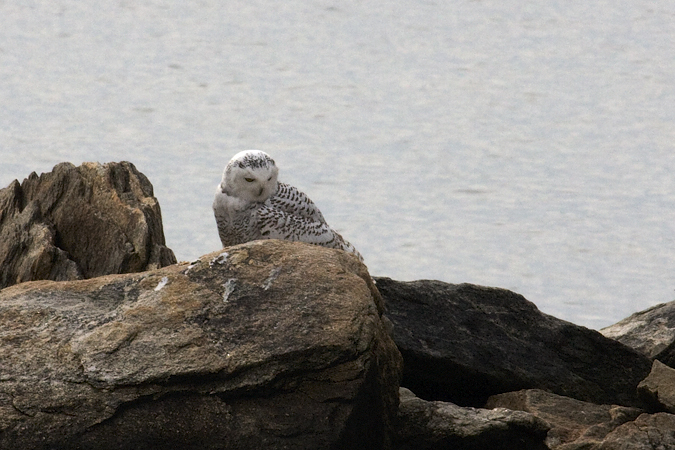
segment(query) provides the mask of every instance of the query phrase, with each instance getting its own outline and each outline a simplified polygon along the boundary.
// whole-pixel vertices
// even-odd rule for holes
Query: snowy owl
[[[305,242],[332,248],[341,249],[354,254],[363,262],[362,255],[338,233],[327,224],[322,214],[314,203],[302,192],[290,185],[277,181],[278,171],[274,161],[267,153],[257,150],[247,150],[238,153],[230,160],[224,170],[221,182],[217,188],[213,204],[213,208],[221,242],[224,247],[259,239],[278,239]]]

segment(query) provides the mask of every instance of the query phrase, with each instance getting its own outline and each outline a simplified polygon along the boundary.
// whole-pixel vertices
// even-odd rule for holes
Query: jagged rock
[[[675,449],[675,415],[664,413],[659,413],[655,414],[643,414],[634,421],[626,423],[620,426],[606,437],[602,442],[592,446],[581,447],[568,450],[666,450]]]
[[[668,366],[675,367],[675,302],[657,305],[640,312],[635,313],[613,325],[599,330],[603,335],[616,340],[642,353],[652,359],[657,359]]]
[[[654,360],[649,376],[638,385],[638,393],[645,399],[646,403],[651,405],[654,409],[671,413],[675,413],[675,369],[669,367],[657,360]]]
[[[153,195],[152,184],[130,162],[103,164],[85,163],[78,167],[68,163],[62,163],[54,167],[53,171],[38,176],[34,172],[20,184],[16,180],[0,192],[0,288],[26,281],[43,279],[68,280],[94,277],[107,274],[136,272],[165,266],[176,262],[173,252],[165,246],[160,207]]]
[[[615,405],[598,405],[561,396],[541,390],[533,389],[495,395],[489,398],[485,408],[507,408],[511,410],[525,411],[550,424],[550,428],[546,440],[547,446],[553,450],[562,450],[583,449],[600,442],[611,432],[624,423],[634,420],[644,411],[637,408],[624,407]]]
[[[549,425],[529,413],[499,409],[492,410],[462,407],[450,403],[436,401],[432,402],[419,399],[409,389],[401,388],[399,414],[400,427],[397,445],[397,450],[481,450],[485,449],[498,450],[547,450],[544,441]]]
[[[397,410],[401,357],[381,321],[382,300],[365,267],[353,257],[341,251],[300,243],[271,240],[247,243],[202,257],[199,261],[136,274],[113,275],[78,281],[35,281],[0,290],[0,449],[201,449],[317,449],[390,448],[393,424]]]
[[[596,332],[544,314],[522,296],[506,290],[465,284],[455,285],[434,281],[401,282],[385,278],[376,278],[377,286],[386,302],[387,316],[394,324],[393,335],[405,361],[402,385],[426,400],[447,400],[460,405],[481,406],[490,395],[530,388],[538,388],[592,403],[642,406],[636,392],[637,384],[649,374],[651,362],[643,355]]]

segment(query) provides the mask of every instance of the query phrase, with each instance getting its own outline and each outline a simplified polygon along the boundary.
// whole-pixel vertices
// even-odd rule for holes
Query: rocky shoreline
[[[598,332],[544,314],[521,295],[502,289],[427,280],[403,282],[370,275],[362,263],[341,251],[298,243],[269,240],[228,247],[189,263],[177,263],[164,241],[160,209],[149,182],[131,163],[67,165],[0,189],[0,366],[0,449],[416,449],[504,449],[601,450],[675,448],[675,302],[651,308]]]

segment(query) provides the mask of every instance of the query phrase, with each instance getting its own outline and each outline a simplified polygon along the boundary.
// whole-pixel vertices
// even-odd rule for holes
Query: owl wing
[[[277,210],[316,222],[325,224],[326,222],[321,212],[311,199],[305,194],[293,186],[279,182],[276,194],[271,197],[269,201],[272,207]]]
[[[257,220],[261,235],[264,238],[278,239],[311,243],[326,246],[330,246],[336,240],[334,231],[325,222],[314,220],[311,218],[293,214],[268,204],[262,204],[256,213]]]
[[[359,260],[363,261],[362,257],[355,247],[343,239],[341,235],[334,230],[324,221],[317,221],[310,218],[296,215],[274,207],[269,204],[262,204],[256,213],[256,217],[262,239],[277,239],[304,242],[343,250],[355,254]]]
[[[293,186],[283,183],[278,183],[278,188],[276,194],[258,208],[256,212],[256,216],[262,239],[278,239],[304,242],[347,251],[354,254],[363,262],[363,259],[359,252],[337,232],[328,225],[319,209],[308,196]]]

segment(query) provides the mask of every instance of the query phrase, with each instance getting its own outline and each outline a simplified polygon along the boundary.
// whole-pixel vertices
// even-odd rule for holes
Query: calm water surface
[[[608,325],[636,311],[675,297],[675,2],[662,0],[574,1],[340,1],[121,1],[97,3],[60,0],[0,1],[0,185],[51,169],[58,162],[130,160],[151,179],[162,207],[167,243],[183,261],[220,248],[210,204],[224,164],[240,149],[263,148],[277,160],[281,180],[297,185],[319,205],[328,221],[361,250],[372,274],[407,280],[426,278],[503,287],[523,294],[545,312],[595,329]]]

